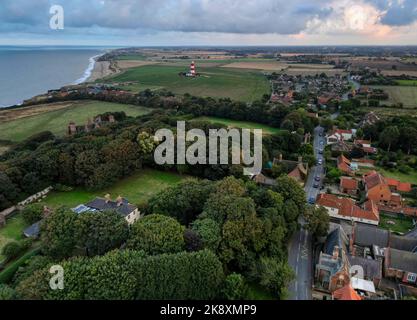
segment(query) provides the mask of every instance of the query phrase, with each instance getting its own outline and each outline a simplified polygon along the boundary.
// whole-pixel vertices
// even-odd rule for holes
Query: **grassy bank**
[[[272,127],[267,125],[255,123],[256,122],[240,121],[232,120],[228,119],[213,117],[200,117],[192,120],[193,121],[207,121],[211,123],[216,123],[224,125],[229,127],[247,129],[262,129],[264,134],[270,135],[271,134],[277,134],[282,131],[281,129]]]
[[[46,112],[33,116],[23,118],[8,122],[0,123],[0,140],[9,140],[19,142],[39,132],[48,130],[57,135],[64,135],[67,130],[68,122],[73,121],[79,125],[84,125],[88,119],[102,113],[123,111],[130,116],[137,116],[148,113],[149,109],[137,106],[103,102],[97,101],[80,101],[69,105],[69,106],[58,110]]]
[[[98,191],[88,191],[81,188],[77,188],[72,191],[66,192],[51,192],[44,201],[45,204],[52,207],[58,207],[64,205],[69,207],[73,207],[87,202],[97,197],[102,197],[107,194],[109,194],[114,198],[120,195],[128,199],[131,204],[138,204],[147,200],[158,192],[181,181],[185,177],[174,173],[147,169],[134,174],[130,177],[120,181],[110,188]]]

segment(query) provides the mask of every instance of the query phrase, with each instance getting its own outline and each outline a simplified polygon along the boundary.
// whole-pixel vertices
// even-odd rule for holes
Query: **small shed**
[[[27,228],[23,231],[24,236],[28,238],[38,238],[40,234],[40,227],[41,221],[39,221],[35,223],[34,224]]]

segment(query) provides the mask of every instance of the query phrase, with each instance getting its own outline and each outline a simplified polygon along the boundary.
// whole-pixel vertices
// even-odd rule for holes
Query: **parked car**
[[[317,183],[316,183],[312,186],[316,189],[320,188],[319,187],[319,184]]]
[[[310,197],[308,201],[309,204],[314,204],[315,202],[315,198],[314,197]]]
[[[322,181],[321,180],[321,177],[320,176],[316,176],[314,180],[318,182]]]

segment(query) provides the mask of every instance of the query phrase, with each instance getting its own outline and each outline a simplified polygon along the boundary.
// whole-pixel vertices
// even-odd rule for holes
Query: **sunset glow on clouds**
[[[417,0],[291,0],[152,0],[36,0],[1,0],[0,15],[0,44],[31,44],[38,43],[61,44],[169,45],[218,44],[240,45],[325,44],[417,44]],[[65,11],[65,30],[52,31],[48,28],[49,18],[49,7],[53,4],[61,4]]]

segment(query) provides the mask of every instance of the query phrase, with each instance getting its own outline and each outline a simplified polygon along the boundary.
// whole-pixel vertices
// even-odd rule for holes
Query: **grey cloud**
[[[0,21],[10,23],[16,23],[34,26],[48,23],[48,9],[51,4],[62,4],[64,8],[66,26],[76,28],[85,28],[95,26],[106,28],[127,29],[146,29],[164,31],[204,32],[245,33],[267,33],[290,34],[297,33],[305,28],[307,21],[316,16],[323,17],[329,9],[323,9],[323,1],[317,0],[308,1],[302,0],[294,0],[290,2],[286,0],[176,0],[156,0],[152,1],[144,0],[75,0],[69,1],[57,0],[53,1],[47,0],[2,0],[2,6],[0,10]],[[4,29],[0,24],[0,32]]]

